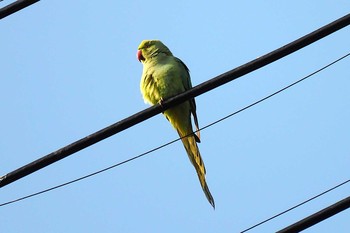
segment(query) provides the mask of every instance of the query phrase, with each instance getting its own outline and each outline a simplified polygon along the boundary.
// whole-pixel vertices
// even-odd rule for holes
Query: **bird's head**
[[[159,40],[143,40],[138,47],[137,55],[137,59],[141,62],[144,62],[151,58],[156,56],[160,53],[164,53],[167,55],[172,55],[171,51]]]

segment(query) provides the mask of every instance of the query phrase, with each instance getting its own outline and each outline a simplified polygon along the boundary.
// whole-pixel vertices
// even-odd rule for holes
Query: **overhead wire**
[[[349,179],[324,191],[304,201],[289,208],[275,215],[260,222],[240,232],[243,233],[247,232],[261,225],[273,220],[274,219],[291,211],[295,209],[324,195],[350,182],[350,179]]]
[[[321,68],[298,80],[277,91],[245,107],[218,120],[210,124],[209,124],[201,129],[202,130],[213,125],[230,117],[237,114],[238,113],[247,109],[274,96],[299,83],[305,80],[327,68],[344,59],[350,55],[350,53],[347,53],[347,54],[337,59]]]
[[[302,231],[322,221],[326,220],[326,219],[335,215],[349,208],[350,208],[350,196],[347,197],[309,216],[275,233],[293,233]]]
[[[6,202],[0,204],[0,207],[7,205],[26,199],[48,192],[59,188],[85,179],[119,166],[132,161],[165,147],[176,142],[182,138],[178,138],[152,149],[131,158],[118,163],[108,167],[89,174],[67,182],[26,196]],[[304,77],[271,94],[254,102],[254,103],[248,105],[226,116],[203,127],[198,130],[204,130],[227,119],[264,101],[284,91],[305,80],[322,71],[349,56],[350,56],[350,52],[345,55],[339,58]],[[316,197],[308,200],[303,203],[289,209],[264,221],[253,226],[241,232],[242,233],[254,228],[281,215],[291,210],[316,198]],[[320,196],[334,189],[334,188],[330,189],[330,190],[323,193],[318,196]],[[344,184],[350,181],[348,179]],[[336,186],[337,187],[343,185],[343,184]],[[187,137],[188,135],[184,136]]]
[[[10,15],[27,7],[39,1],[40,0],[18,0],[8,5],[1,8],[0,9],[0,19],[4,18]]]

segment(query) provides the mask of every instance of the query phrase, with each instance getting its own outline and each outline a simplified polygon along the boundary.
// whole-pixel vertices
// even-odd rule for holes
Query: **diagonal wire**
[[[119,166],[144,156],[153,152],[169,145],[175,142],[180,140],[182,138],[179,138],[162,145],[145,152],[129,159],[125,160],[121,162],[108,167],[89,174],[78,178],[58,185],[38,192],[16,199],[6,202],[0,204],[0,207],[17,202],[26,199],[45,193],[68,185],[85,179],[96,175],[100,173],[102,173],[111,169]]]
[[[119,166],[144,156],[160,149],[176,142],[182,138],[178,138],[162,145],[140,154],[136,156],[113,165],[108,167],[89,174],[62,184],[34,193],[23,197],[6,202],[0,204],[0,207],[7,205],[26,199],[48,192],[59,188],[85,179]],[[340,61],[344,59],[350,55],[348,52],[347,54],[326,65],[319,69],[306,76],[287,86],[259,100],[251,104],[220,119],[201,128],[200,130],[203,130],[231,117],[268,99],[280,93],[305,80],[318,73]],[[243,231],[242,233],[254,228],[283,214],[299,206],[304,204],[309,201],[310,201],[342,185],[342,184],[335,187],[330,190],[323,193],[302,203],[268,219],[249,228]],[[348,179],[344,184],[350,181]],[[190,135],[186,135],[186,137]]]
[[[337,214],[349,208],[350,208],[350,196],[347,197],[309,216],[304,218],[301,220],[289,226],[282,229],[275,233],[290,233],[299,232],[304,230]]]
[[[276,218],[282,215],[307,203],[321,196],[325,195],[325,194],[334,190],[350,182],[350,179],[349,179],[331,188],[306,200],[292,207],[277,214],[269,218],[254,225],[240,232],[243,233],[247,232],[259,226]]]
[[[349,56],[350,56],[350,53],[347,53],[347,54],[330,63],[323,67],[300,79],[281,89],[247,106],[222,118],[207,125],[200,129],[202,130],[207,128],[231,117],[234,115],[235,115],[264,101],[282,92],[303,81],[320,72],[327,68],[344,59]]]
[[[18,0],[8,5],[1,8],[0,9],[0,19],[4,18],[10,15],[27,7],[39,1],[40,0]],[[0,0],[1,3],[2,0]]]

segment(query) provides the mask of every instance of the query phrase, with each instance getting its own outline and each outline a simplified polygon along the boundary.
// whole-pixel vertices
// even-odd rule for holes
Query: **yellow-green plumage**
[[[191,88],[192,86],[188,69],[184,63],[179,59],[173,56],[170,50],[159,40],[143,40],[139,46],[137,55],[139,60],[143,63],[143,72],[140,85],[141,92],[145,101],[152,105],[160,103],[165,99],[172,97]],[[215,208],[214,200],[210,192],[205,179],[206,170],[196,142],[200,142],[200,135],[198,129],[198,121],[196,113],[196,108],[195,99],[190,100],[165,111],[164,114],[171,124],[177,131],[187,152],[189,158],[195,168],[203,190],[210,204]],[[197,130],[196,134],[193,134],[191,119],[191,113]]]

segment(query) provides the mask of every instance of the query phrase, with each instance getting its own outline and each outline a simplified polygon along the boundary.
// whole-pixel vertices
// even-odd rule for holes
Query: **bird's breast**
[[[143,96],[145,101],[151,104],[157,104],[160,100],[169,98],[178,94],[184,91],[184,88],[181,79],[181,69],[177,62],[172,62],[172,60],[166,59],[168,60],[164,60],[155,62],[156,63],[144,64],[143,74],[140,85]]]

